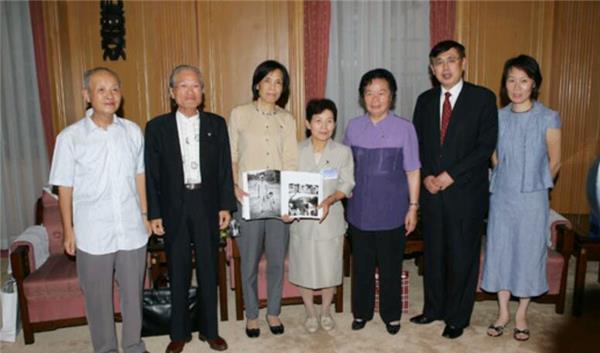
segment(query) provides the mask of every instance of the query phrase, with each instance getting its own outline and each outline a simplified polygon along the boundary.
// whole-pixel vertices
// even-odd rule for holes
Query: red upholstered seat
[[[78,280],[75,261],[67,258],[63,255],[51,255],[48,259],[41,267],[25,279],[24,284],[24,291],[29,300],[36,298],[59,298],[80,295],[81,291]]]
[[[45,192],[38,202],[36,220],[41,221],[47,232],[49,257],[43,264],[35,264],[33,245],[26,241],[17,241],[11,244],[11,264],[14,276],[17,282],[19,297],[19,307],[23,330],[25,343],[30,344],[34,342],[34,332],[49,330],[62,327],[85,324],[85,300],[79,284],[77,274],[75,258],[64,254],[63,245],[63,235],[60,214],[57,200]],[[115,313],[120,312],[118,286],[115,285],[113,298]]]
[[[562,276],[563,269],[565,265],[565,259],[560,252],[550,249],[548,251],[547,271],[548,283],[549,289],[548,294],[560,294],[560,287]]]

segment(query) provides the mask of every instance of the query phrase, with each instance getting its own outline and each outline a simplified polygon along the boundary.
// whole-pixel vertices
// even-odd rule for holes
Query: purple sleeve
[[[350,121],[347,126],[346,129],[344,136],[343,142],[342,143],[347,146],[351,148],[352,144],[350,137],[350,132],[352,128],[352,121]]]
[[[416,132],[414,127],[412,123],[408,123],[406,129],[405,138],[403,147],[403,151],[404,171],[413,171],[419,169],[421,165],[419,157],[418,142]]]

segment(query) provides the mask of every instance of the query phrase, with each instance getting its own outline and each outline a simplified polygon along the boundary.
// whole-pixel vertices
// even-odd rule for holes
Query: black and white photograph
[[[277,217],[281,216],[280,209],[281,200],[280,183],[280,172],[273,170],[266,170],[255,173],[248,173],[248,189],[250,209],[250,218],[253,219]]]
[[[278,218],[285,214],[295,217],[318,219],[322,216],[318,206],[322,198],[322,176],[318,173],[298,172],[292,171],[262,170],[243,172],[243,188],[250,195],[245,197],[242,203],[243,208],[242,213],[244,219]]]
[[[318,214],[318,194],[319,186],[314,184],[302,184],[294,183],[289,185],[289,198],[288,205],[289,215],[293,217],[316,217]]]

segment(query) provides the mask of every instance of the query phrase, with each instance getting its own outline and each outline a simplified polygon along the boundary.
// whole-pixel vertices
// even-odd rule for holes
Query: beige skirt
[[[343,276],[342,271],[343,263],[343,235],[338,236],[319,237],[318,232],[309,233],[299,232],[293,232],[290,237],[288,260],[288,278],[291,283],[305,288],[316,289],[338,286],[342,283]]]

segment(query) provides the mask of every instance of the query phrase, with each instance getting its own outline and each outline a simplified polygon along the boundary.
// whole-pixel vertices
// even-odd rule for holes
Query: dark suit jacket
[[[440,145],[440,98],[441,90],[439,86],[422,93],[417,100],[413,121],[419,140],[420,157],[422,165],[421,174],[423,178],[446,171],[454,180],[454,184],[438,195],[432,195],[423,187],[421,193],[422,207],[427,208],[438,200],[443,203],[444,209],[460,216],[481,216],[487,213],[489,180],[488,172],[489,160],[496,146],[498,130],[498,116],[494,92],[482,87],[465,82],[454,106],[445,139],[444,145]]]
[[[179,218],[181,214],[184,186],[183,166],[175,113],[169,113],[155,118],[148,122],[145,132],[145,168],[148,205],[148,220],[162,218],[167,234],[177,230]],[[225,121],[222,117],[211,113],[200,112],[200,157],[202,184],[203,205],[206,212],[205,216],[218,232],[218,211],[223,210],[235,211],[236,207],[233,185],[229,139]]]

